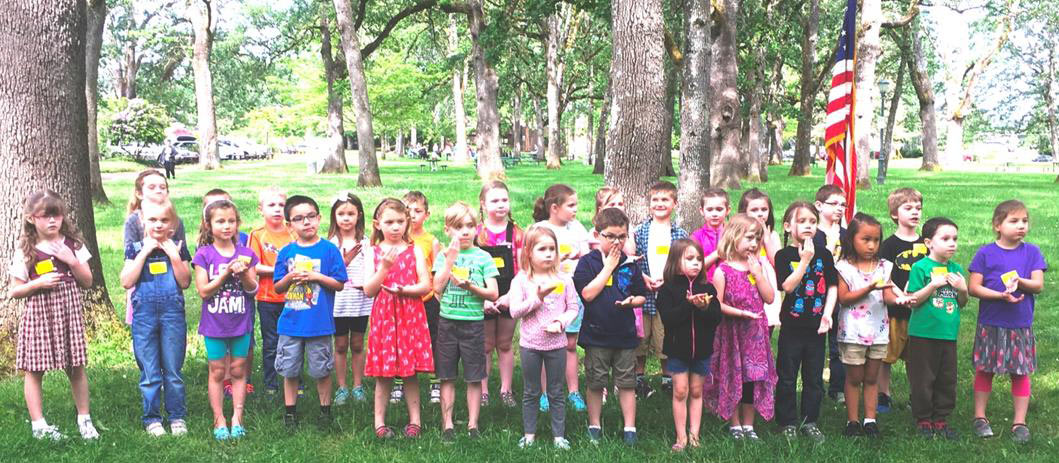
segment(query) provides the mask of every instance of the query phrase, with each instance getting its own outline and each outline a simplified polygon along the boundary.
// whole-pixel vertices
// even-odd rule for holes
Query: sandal
[[[409,423],[404,429],[404,434],[406,438],[418,438],[421,433],[421,425],[413,424]]]
[[[683,452],[685,448],[685,444],[676,443],[672,445],[671,450],[672,452],[677,453]]]
[[[691,447],[696,448],[700,447],[700,442],[699,438],[689,438],[689,440],[688,445]]]
[[[382,439],[386,439],[395,438],[395,433],[392,427],[384,425],[375,428],[375,434],[377,438]]]

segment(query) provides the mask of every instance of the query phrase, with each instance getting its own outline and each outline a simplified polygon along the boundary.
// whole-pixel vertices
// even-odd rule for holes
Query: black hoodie
[[[713,298],[705,308],[700,309],[687,300],[689,281],[686,277],[681,276],[666,280],[657,292],[657,307],[664,325],[663,354],[687,362],[709,358],[712,354],[715,331],[722,318],[717,292],[712,284],[700,281],[693,284],[690,288],[693,294],[707,293]]]

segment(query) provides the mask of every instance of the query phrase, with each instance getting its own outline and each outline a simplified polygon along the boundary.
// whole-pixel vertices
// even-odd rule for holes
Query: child
[[[202,300],[202,309],[198,332],[205,337],[206,356],[209,363],[208,394],[214,417],[214,436],[216,440],[238,439],[245,435],[242,418],[247,388],[248,355],[251,349],[253,326],[253,313],[252,294],[258,289],[256,270],[257,258],[250,249],[238,243],[238,230],[241,220],[234,204],[230,200],[219,199],[208,204],[203,213],[204,221],[200,229],[198,248],[194,258],[196,288]],[[232,426],[229,430],[223,411],[223,383],[228,372],[231,376],[233,404]]]
[[[813,244],[815,248],[821,249],[825,248],[832,253],[836,262],[842,257],[841,237],[845,235],[846,229],[841,226],[847,205],[845,194],[839,186],[827,184],[820,187],[817,191],[815,197],[815,206],[819,214],[818,230],[813,239]],[[840,357],[837,338],[837,324],[834,324],[828,334],[829,367],[823,375],[828,377],[828,394],[830,398],[838,403],[844,403],[845,372]]]
[[[911,267],[906,291],[914,300],[909,326],[907,373],[909,379],[912,413],[921,436],[926,438],[941,437],[955,440],[956,434],[946,422],[955,406],[957,375],[956,339],[959,327],[960,308],[967,304],[968,291],[963,268],[951,260],[957,249],[958,226],[948,218],[936,217],[928,220],[923,227],[923,235],[929,254]]]
[[[219,200],[226,200],[234,202],[230,194],[225,189],[215,188],[210,190],[203,196],[202,205],[204,209],[208,205],[213,202]],[[249,235],[241,230],[237,234],[238,244],[242,246],[248,246]],[[248,365],[253,363],[249,360],[248,361]]]
[[[772,202],[767,194],[756,188],[751,188],[743,193],[739,202],[738,212],[747,214],[751,217],[757,219],[765,228],[763,239],[763,245],[759,251],[761,256],[767,258],[769,265],[762,266],[771,286],[776,289],[777,294],[772,303],[766,304],[765,309],[770,329],[780,325],[779,313],[782,300],[775,273],[775,254],[782,246],[778,234],[775,230],[775,223]]]
[[[992,223],[998,240],[979,249],[970,265],[969,293],[981,300],[974,344],[973,362],[976,372],[974,384],[975,412],[974,427],[977,437],[989,437],[993,434],[986,416],[986,409],[991,393],[993,375],[1008,373],[1011,377],[1014,414],[1012,432],[1014,442],[1025,443],[1031,439],[1026,417],[1030,399],[1030,374],[1035,371],[1037,360],[1034,334],[1032,328],[1036,297],[1043,289],[1043,274],[1047,269],[1047,265],[1038,247],[1023,240],[1029,229],[1029,215],[1026,206],[1018,200],[1007,200],[995,207]]]
[[[468,432],[472,439],[479,437],[478,420],[482,396],[481,383],[486,373],[485,339],[483,306],[485,300],[495,301],[498,293],[496,279],[499,273],[490,255],[474,246],[477,224],[475,213],[467,204],[458,201],[445,210],[445,232],[452,242],[444,251],[444,260],[435,261],[433,289],[441,297],[435,370],[441,382],[442,441],[451,442],[455,439],[453,416],[455,381],[459,373],[459,363],[463,364],[463,377],[467,384]]]
[[[365,261],[365,251],[371,247],[370,241],[366,239],[364,210],[361,200],[351,192],[345,191],[338,194],[332,203],[328,239],[338,247],[342,255],[348,278],[342,290],[336,294],[334,316],[336,332],[334,339],[336,376],[338,384],[333,403],[337,406],[343,405],[350,397],[359,402],[365,402],[367,398],[363,387],[364,365],[364,335],[366,331],[373,302],[364,292],[363,287],[366,272]],[[347,352],[352,349],[352,363],[353,389],[347,388]]]
[[[278,392],[279,385],[275,365],[276,352],[278,339],[277,327],[278,319],[284,307],[284,296],[276,292],[274,286],[274,273],[278,252],[293,240],[293,235],[284,218],[284,209],[286,202],[286,194],[275,188],[266,188],[259,193],[258,209],[264,219],[264,225],[251,231],[248,245],[259,260],[255,269],[259,278],[256,298],[262,345],[262,359],[263,381],[270,397]]]
[[[699,433],[701,422],[703,385],[709,373],[709,363],[713,348],[715,330],[721,319],[720,306],[715,289],[703,271],[703,254],[697,242],[684,238],[673,241],[664,269],[663,282],[658,291],[657,307],[665,327],[663,349],[668,359],[667,365],[673,376],[672,410],[676,429],[676,441],[672,449],[680,452],[688,445],[699,447]],[[686,428],[690,413],[690,430]]]
[[[917,190],[910,188],[900,188],[890,193],[887,203],[891,219],[897,224],[897,230],[882,243],[879,253],[880,258],[893,262],[891,281],[896,289],[904,289],[907,283],[910,269],[912,265],[927,254],[927,249],[918,231],[922,209],[922,195]],[[878,381],[879,394],[878,399],[878,411],[883,414],[891,409],[892,401],[890,388],[891,374],[891,367],[898,359],[906,360],[905,350],[908,340],[908,326],[911,310],[907,306],[895,305],[888,305],[889,329],[889,338],[886,357],[884,358]]]
[[[405,204],[395,198],[385,198],[376,208],[373,215],[372,247],[365,256],[365,276],[364,289],[366,296],[374,298],[371,314],[365,375],[376,377],[374,400],[374,424],[376,438],[387,439],[395,436],[394,430],[385,424],[386,413],[394,378],[407,378],[408,394],[404,395],[409,415],[409,423],[404,430],[405,436],[413,438],[420,436],[421,426],[417,372],[434,372],[432,341],[422,298],[431,292],[430,274],[426,266],[426,257],[420,248],[412,244],[409,234],[410,215]]]
[[[186,323],[183,292],[190,284],[190,272],[187,264],[191,257],[183,243],[174,243],[175,224],[180,223],[171,203],[166,199],[163,203],[144,201],[140,206],[139,214],[145,234],[142,240],[134,242],[125,248],[125,261],[120,277],[122,287],[132,289],[131,304],[133,310],[132,337],[134,354],[141,371],[140,390],[143,397],[143,424],[148,434],[157,437],[165,434],[159,409],[164,394],[171,434],[181,436],[187,433],[184,383],[181,372],[186,352]]]
[[[744,214],[737,214],[725,227],[716,251],[721,263],[712,278],[724,316],[717,330],[714,354],[710,363],[715,382],[705,389],[706,406],[719,416],[730,421],[730,435],[735,439],[760,440],[753,428],[755,409],[767,420],[772,418],[775,385],[777,378],[769,341],[767,321],[764,314],[764,304],[773,302],[775,292],[764,275],[759,254],[764,228],[758,221]]]
[[[878,371],[886,354],[889,337],[889,324],[885,305],[907,305],[910,301],[890,280],[893,263],[877,256],[883,228],[875,218],[858,212],[850,222],[847,232],[842,239],[842,247],[847,251],[835,266],[839,274],[838,297],[841,306],[838,324],[838,340],[843,364],[847,374],[845,387],[847,423],[844,435],[848,437],[864,435],[870,438],[880,438],[880,431],[876,420]],[[864,401],[865,418],[862,425],[858,420],[861,395]]]
[[[428,199],[421,191],[409,191],[402,199],[407,208],[410,215],[410,238],[412,242],[420,251],[424,257],[428,272],[432,272],[436,258],[441,249],[441,245],[434,235],[425,231],[424,225],[430,216]],[[440,310],[440,303],[432,288],[432,273],[428,277],[430,290],[423,297],[423,303],[429,327],[432,350],[436,348],[437,332]],[[440,382],[436,375],[432,374],[430,378],[430,403],[440,403],[441,397]],[[390,399],[390,403],[399,403],[403,396],[403,381],[401,377],[396,377]]]
[[[595,207],[593,216],[603,209],[608,208],[616,208],[625,211],[625,207],[623,194],[616,188],[611,186],[602,186],[597,191],[595,195]],[[591,235],[589,235],[588,244],[591,251],[599,248],[600,242]],[[632,255],[635,250],[635,245],[631,240],[626,243],[626,253]]]
[[[285,294],[285,304],[277,323],[277,341],[276,372],[285,379],[283,387],[285,408],[284,423],[290,433],[298,427],[296,408],[303,358],[308,358],[308,375],[316,379],[321,411],[319,427],[326,431],[332,426],[331,401],[331,372],[334,364],[331,337],[335,332],[333,317],[335,292],[342,290],[348,278],[342,255],[335,245],[319,237],[318,230],[320,219],[319,207],[314,200],[306,196],[294,195],[287,199],[283,211],[286,222],[297,238],[278,252],[273,275],[276,293]]]
[[[42,411],[42,381],[45,371],[64,370],[69,378],[77,413],[78,430],[85,440],[97,439],[99,435],[92,422],[89,410],[89,388],[84,366],[88,363],[84,332],[82,288],[89,288],[94,280],[88,264],[91,256],[76,225],[67,219],[69,208],[55,192],[39,191],[29,195],[24,202],[24,221],[21,225],[20,242],[12,257],[8,298],[26,299],[25,309],[19,321],[15,367],[25,372],[24,392],[33,438],[58,440],[64,437],[55,426],[47,424]]]
[[[636,428],[635,375],[636,349],[639,343],[632,308],[643,305],[647,290],[638,266],[625,255],[622,249],[628,234],[628,218],[623,212],[615,208],[601,210],[594,220],[595,235],[601,242],[600,249],[592,251],[579,260],[572,279],[584,306],[582,328],[578,344],[585,349],[589,440],[597,444],[602,438],[601,420],[602,394],[612,373],[617,388],[624,422],[624,441],[626,445],[635,445],[637,439]]]
[[[497,280],[499,297],[496,303],[485,301],[485,324],[486,379],[482,381],[482,406],[489,405],[488,380],[491,368],[493,350],[497,353],[501,384],[500,389],[501,402],[508,407],[516,407],[516,403],[512,391],[512,382],[514,371],[514,355],[512,344],[516,323],[509,310],[506,296],[510,289],[513,278],[520,271],[519,252],[522,247],[523,232],[511,218],[510,199],[507,186],[501,181],[490,181],[483,186],[479,195],[479,203],[483,222],[479,225],[475,241],[475,245],[491,255],[499,273]]]
[[[544,196],[537,199],[534,206],[533,219],[537,221],[536,226],[548,227],[556,236],[558,243],[559,262],[558,267],[559,276],[572,277],[580,258],[589,252],[589,235],[583,225],[576,219],[578,200],[575,190],[564,184],[553,184],[545,191]],[[567,346],[566,380],[569,393],[568,400],[575,411],[584,411],[586,407],[584,398],[579,391],[578,373],[579,365],[577,350],[578,334],[581,328],[582,314],[566,327]],[[547,411],[548,407],[546,396],[542,396],[540,407],[542,411]]]
[[[712,280],[718,261],[716,249],[724,228],[730,208],[729,197],[725,190],[718,188],[709,188],[703,194],[700,204],[702,214],[704,218],[704,225],[698,230],[692,233],[691,238],[699,243],[705,255],[704,263],[708,278]]]
[[[523,247],[520,256],[520,265],[523,271],[516,275],[512,283],[509,299],[511,316],[522,320],[520,331],[520,354],[523,376],[523,419],[524,435],[519,442],[520,449],[532,445],[535,439],[539,400],[541,393],[537,380],[542,373],[546,375],[547,393],[550,397],[551,422],[554,444],[558,449],[569,449],[569,443],[565,438],[565,395],[564,386],[566,351],[565,327],[577,317],[580,306],[573,282],[569,277],[560,277],[557,270],[558,258],[557,251],[558,243],[553,232],[546,227],[533,227],[525,234]]]
[[[642,308],[642,326],[644,335],[637,352],[637,380],[636,391],[638,396],[645,399],[651,396],[654,392],[644,379],[644,375],[647,356],[653,353],[659,360],[662,373],[662,388],[672,392],[672,379],[669,371],[666,367],[666,356],[663,352],[664,327],[655,305],[656,293],[664,282],[663,274],[672,244],[676,240],[689,238],[687,232],[672,222],[672,215],[676,204],[677,194],[677,187],[668,181],[658,181],[648,189],[648,207],[650,216],[645,222],[637,226],[633,233],[635,249],[635,255],[643,256],[638,262],[647,290],[646,301]]]
[[[824,392],[821,377],[826,355],[826,335],[832,324],[832,317],[837,298],[837,273],[832,255],[826,248],[814,246],[812,239],[816,232],[817,212],[813,205],[804,201],[795,201],[787,208],[782,220],[787,245],[775,254],[775,268],[777,279],[784,294],[779,315],[781,325],[777,343],[776,367],[778,379],[775,396],[775,411],[777,423],[788,440],[796,439],[799,431],[819,444],[825,439],[817,424]],[[800,415],[796,394],[799,370],[801,370],[802,387]]]

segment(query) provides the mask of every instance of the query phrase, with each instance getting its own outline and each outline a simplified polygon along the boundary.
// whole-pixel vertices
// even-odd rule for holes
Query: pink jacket
[[[529,280],[526,272],[520,272],[513,280],[508,294],[511,317],[522,318],[519,343],[521,347],[544,351],[565,348],[567,342],[565,329],[578,315],[580,306],[574,285],[570,277],[560,277],[563,287],[562,294],[552,293],[541,300],[537,293],[537,285]],[[559,320],[564,331],[559,333],[548,333],[544,329],[555,320]]]

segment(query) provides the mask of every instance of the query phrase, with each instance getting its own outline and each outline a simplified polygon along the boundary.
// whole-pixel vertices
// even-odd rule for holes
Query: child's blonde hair
[[[259,206],[264,203],[265,199],[275,196],[282,198],[286,202],[287,196],[285,192],[274,186],[270,186],[263,189],[259,192],[258,201]]]
[[[597,213],[614,197],[622,194],[617,188],[609,186],[603,186],[597,190],[595,197],[595,213]]]
[[[24,201],[24,220],[19,244],[27,268],[33,265],[36,259],[34,249],[40,238],[37,233],[36,227],[33,221],[33,216],[39,215],[52,216],[59,216],[63,218],[59,231],[62,236],[76,241],[72,250],[80,249],[84,244],[84,238],[74,222],[69,217],[70,207],[54,192],[50,190],[41,190],[31,193]]]
[[[477,226],[478,220],[476,212],[466,203],[462,201],[457,201],[445,210],[444,221],[445,227],[454,229],[462,226],[467,218],[471,218],[472,226]]]
[[[140,172],[134,182],[134,193],[127,205],[127,213],[130,214],[141,208],[143,188],[144,181],[148,176],[156,175],[160,177],[165,181],[167,189],[168,191],[168,181],[163,173],[155,169],[147,169]]]
[[[732,218],[725,227],[724,231],[719,241],[716,251],[719,258],[725,261],[739,258],[736,252],[736,246],[740,239],[747,233],[753,233],[760,245],[764,232],[763,225],[757,220],[744,213],[739,213]]]
[[[890,193],[887,200],[887,204],[890,216],[894,223],[897,223],[897,210],[903,205],[910,202],[918,202],[922,205],[923,199],[922,193],[913,188],[899,188]]]
[[[382,213],[387,209],[391,209],[405,217],[406,221],[405,229],[402,236],[402,240],[407,243],[411,242],[409,232],[411,225],[411,218],[407,207],[403,201],[391,197],[385,198],[377,205],[373,214],[373,221],[378,221]],[[382,232],[373,222],[371,242],[373,245],[382,242],[384,237]]]
[[[542,226],[532,226],[524,233],[522,250],[519,255],[519,260],[520,268],[527,272],[528,277],[533,277],[533,268],[531,262],[531,257],[532,251],[539,241],[546,239],[550,239],[557,249],[558,247],[557,239],[554,233],[550,228]],[[558,265],[558,259],[554,259],[552,267],[549,271],[554,272]]]

